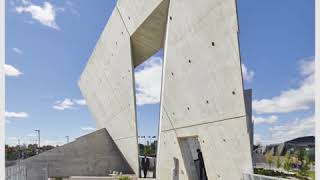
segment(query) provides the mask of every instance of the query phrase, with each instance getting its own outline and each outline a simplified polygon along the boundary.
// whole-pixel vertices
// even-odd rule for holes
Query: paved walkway
[[[148,171],[147,174],[147,178],[139,178],[142,179],[147,179],[145,180],[152,179],[156,179],[154,178],[153,177],[153,172],[152,171]],[[143,171],[141,171],[141,176],[143,176]]]

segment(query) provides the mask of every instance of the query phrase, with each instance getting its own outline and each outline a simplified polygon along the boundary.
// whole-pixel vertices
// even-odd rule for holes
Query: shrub
[[[131,178],[127,176],[123,176],[118,179],[120,180],[131,180]]]
[[[273,161],[272,153],[270,151],[269,153],[267,153],[266,158],[267,164],[268,162],[270,169],[271,167],[271,165]]]
[[[287,152],[285,156],[284,164],[284,168],[286,171],[290,171],[291,169],[292,163],[291,158],[288,152]]]
[[[275,160],[276,163],[276,167],[279,168],[281,167],[281,163],[279,154],[278,153]]]

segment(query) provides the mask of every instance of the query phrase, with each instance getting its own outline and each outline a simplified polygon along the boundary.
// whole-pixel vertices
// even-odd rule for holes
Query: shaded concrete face
[[[249,128],[244,100],[244,95],[238,41],[238,26],[235,0],[205,0],[201,1],[187,0],[118,0],[117,4],[80,79],[79,85],[91,111],[97,121],[98,127],[105,127],[108,131],[134,171],[138,174],[138,159],[135,102],[133,75],[133,68],[141,63],[164,46],[164,55],[160,118],[157,175],[157,179],[171,179],[174,162],[179,162],[179,168],[177,176],[181,179],[192,179],[190,169],[183,159],[182,154],[185,150],[183,145],[179,146],[178,138],[197,136],[203,153],[208,178],[233,179],[238,179],[244,172],[251,173],[252,169]]]
[[[252,120],[252,89],[247,89],[245,90],[244,91],[245,103],[247,118],[248,129],[250,136],[251,152],[253,152],[253,145],[254,141],[253,143],[254,131],[254,124]]]
[[[140,0],[136,1],[128,0],[118,0],[117,7],[122,15],[124,23],[125,23],[131,37],[132,51],[132,55],[133,63],[135,67],[139,65],[161,49],[164,45],[165,34],[167,19],[169,0]]]
[[[47,176],[52,177],[86,176],[105,176],[109,174],[109,171],[115,171],[122,172],[125,174],[130,174],[134,173],[128,163],[123,156],[110,136],[105,129],[102,129],[81,137],[72,142],[45,152],[27,159],[21,162],[27,168],[27,180],[44,180]]]

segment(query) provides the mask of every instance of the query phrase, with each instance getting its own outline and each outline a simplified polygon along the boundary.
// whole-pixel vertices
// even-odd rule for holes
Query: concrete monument
[[[146,60],[160,49],[164,47],[164,56],[161,99],[157,175],[157,179],[166,180],[176,177],[180,179],[197,179],[197,167],[194,161],[196,157],[196,150],[200,148],[203,156],[206,173],[209,179],[241,179],[244,173],[252,173],[252,161],[250,149],[250,125],[247,116],[244,95],[238,39],[238,26],[236,6],[235,0],[203,0],[199,1],[189,0],[118,0],[111,16],[79,80],[80,89],[97,123],[97,127],[106,129],[130,166],[136,174],[139,174],[135,96],[134,79],[134,68]]]

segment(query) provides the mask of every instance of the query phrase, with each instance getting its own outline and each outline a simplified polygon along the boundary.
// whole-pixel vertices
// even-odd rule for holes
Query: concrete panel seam
[[[166,108],[164,106],[163,108],[165,113],[169,121],[172,128],[172,129],[176,129],[174,127],[171,119],[167,112]]]
[[[246,115],[242,115],[242,116],[233,117],[231,118],[227,118],[211,122],[206,122],[192,125],[180,127],[170,129],[162,130],[160,131],[163,132],[179,129],[182,129],[191,127],[198,126],[202,125],[209,124],[217,123],[230,120],[237,119],[244,117],[246,117]]]
[[[125,28],[130,37],[130,41],[131,41],[131,37],[127,27],[123,19],[122,14],[121,14],[121,11],[118,9],[117,3],[115,7],[116,7],[117,10],[120,16],[121,20],[125,27]],[[131,42],[130,43],[131,43]]]

